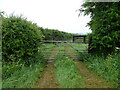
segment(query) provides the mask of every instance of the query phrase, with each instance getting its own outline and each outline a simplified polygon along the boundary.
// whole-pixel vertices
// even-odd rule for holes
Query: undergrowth
[[[119,64],[120,55],[119,51],[115,51],[117,52],[113,54],[110,54],[106,57],[103,56],[105,55],[101,56],[95,55],[85,52],[79,52],[78,54],[78,51],[85,51],[88,49],[86,48],[85,50],[84,46],[85,48],[87,44],[86,44],[75,43],[71,44],[73,48],[76,48],[74,49],[79,50],[75,52],[78,58],[78,60],[83,61],[85,62],[87,67],[98,73],[98,75],[102,78],[103,78],[107,81],[114,85],[116,87],[120,87],[118,83],[120,83],[119,79],[118,81],[119,75],[119,68],[118,65],[119,67],[118,63]]]
[[[29,61],[38,61],[36,62],[31,62],[29,66],[26,66],[26,63],[22,62],[11,62],[13,63],[3,62],[2,65],[2,72],[3,70],[2,77],[3,81],[2,84],[3,88],[30,88],[34,87],[35,84],[39,77],[40,78],[42,74],[42,70],[43,72],[45,65],[46,67],[46,61],[48,60],[44,59],[44,53],[49,52],[54,45],[50,44],[51,45],[45,45],[47,44],[43,45],[40,49],[40,53],[38,50],[38,54],[35,55],[35,58],[27,58],[32,60]]]
[[[45,61],[41,58],[38,56],[37,57],[39,58],[36,58],[40,61],[37,63],[32,64],[29,66],[25,66],[25,64],[19,63],[20,64],[14,63],[9,63],[11,64],[6,63],[6,65],[4,62],[3,67],[3,84],[2,82],[3,88],[29,88],[33,86],[38,78],[39,76],[40,78],[41,73],[43,70],[45,66]],[[43,60],[40,60],[41,59]]]
[[[0,89],[2,89],[2,63],[0,59]],[[1,60],[1,56],[0,58]]]
[[[116,53],[112,55],[108,55],[107,58],[105,58],[101,56],[97,56],[85,53],[81,53],[80,52],[79,57],[81,61],[85,61],[86,62],[86,66],[96,72],[97,72],[100,77],[103,78],[114,85],[116,87],[118,87],[119,84],[118,83],[119,80],[118,79],[119,75],[118,77],[119,73],[119,69],[118,66],[119,62],[118,62],[120,58],[120,53],[118,54],[116,54]]]
[[[35,83],[38,78],[39,77],[40,77],[42,70],[43,72],[44,67],[42,63],[38,63],[38,64],[33,65],[29,67],[23,67],[19,70],[15,71],[12,75],[12,76],[4,80],[3,81],[3,88],[32,88],[30,87],[34,86]]]

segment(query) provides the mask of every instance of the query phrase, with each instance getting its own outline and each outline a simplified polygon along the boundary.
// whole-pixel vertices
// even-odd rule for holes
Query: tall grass
[[[73,60],[72,60],[68,57],[69,56],[65,54],[64,51],[63,47],[61,47],[61,51],[63,52],[63,55],[58,55],[55,63],[55,70],[56,68],[55,73],[56,77],[58,81],[58,83],[59,83],[61,88],[84,88],[85,86],[81,76],[77,69],[77,67]]]
[[[2,62],[0,60],[0,89],[2,89]],[[1,56],[0,58],[1,60]]]
[[[40,78],[42,74],[42,70],[43,72],[45,65],[46,67],[46,63],[47,59],[44,59],[44,53],[52,51],[51,50],[51,48],[55,45],[49,44],[51,45],[43,45],[43,46],[39,48],[40,52],[38,50],[38,54],[35,55],[36,58],[27,58],[32,60],[29,60],[34,62],[31,62],[29,66],[24,65],[27,63],[21,62],[12,62],[14,63],[3,62],[2,68],[3,70],[2,77],[3,75],[3,88],[32,88],[35,84],[39,77]],[[33,61],[38,61],[36,62]]]
[[[120,55],[119,51],[116,51],[116,53],[109,55],[106,57],[105,58],[103,54],[103,56],[93,55],[86,52],[84,52],[85,51],[87,50],[87,44],[74,43],[69,45],[73,46],[72,47],[79,51],[83,51],[78,53],[77,51],[75,52],[78,58],[78,60],[83,61],[85,62],[87,67],[98,73],[98,75],[102,78],[103,78],[114,85],[116,87],[120,86],[119,85],[118,82],[120,83],[119,79],[118,81],[119,73],[119,63]]]
[[[22,63],[20,64],[13,63],[9,64],[8,63],[3,65],[3,88],[29,88],[33,86],[38,78],[43,73],[41,73],[43,70],[45,66],[45,61],[42,61],[38,59],[40,59],[44,60],[38,56],[37,56],[38,57],[37,59],[40,61],[37,63],[31,64],[30,66],[26,66],[23,64]]]
[[[80,60],[84,61],[85,63],[86,61],[86,66],[96,72],[97,72],[100,77],[103,78],[114,85],[116,87],[118,87],[118,83],[119,79],[118,81],[119,70],[118,66],[120,57],[120,52],[119,54],[109,55],[108,54],[107,58],[105,58],[101,56],[97,56],[89,54],[88,54],[83,53],[79,55]]]
[[[30,87],[34,86],[34,84],[35,84],[37,79],[39,78],[37,77],[40,77],[42,70],[43,72],[44,67],[42,63],[38,63],[38,64],[33,65],[29,67],[22,67],[18,72],[18,70],[13,73],[12,76],[4,80],[3,81],[3,88],[32,88]]]

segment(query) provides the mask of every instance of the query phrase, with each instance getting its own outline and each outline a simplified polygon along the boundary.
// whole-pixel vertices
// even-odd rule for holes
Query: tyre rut
[[[40,80],[37,81],[37,83],[34,88],[58,88],[59,86],[57,82],[56,81],[54,73],[54,64],[55,58],[58,52],[58,47],[56,47],[52,49],[51,56],[50,55],[49,59],[47,63],[47,66],[44,71],[42,77],[41,76]],[[55,54],[55,52],[56,52],[56,53]]]
[[[98,76],[97,75],[95,72],[93,72],[86,67],[84,62],[78,61],[76,56],[74,52],[73,51],[72,49],[71,51],[71,47],[66,47],[66,50],[70,56],[71,59],[74,60],[74,61],[77,66],[78,70],[80,73],[80,74],[82,77],[85,83],[86,88],[113,88],[113,86],[108,83],[104,80],[102,79]]]

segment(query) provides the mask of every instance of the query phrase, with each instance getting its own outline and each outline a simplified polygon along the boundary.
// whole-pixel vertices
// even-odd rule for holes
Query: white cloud
[[[1,10],[5,11],[8,14],[14,13],[18,15],[20,14],[24,14],[22,15],[28,18],[28,20],[29,20],[33,21],[39,25],[40,26],[45,28],[56,29],[63,31],[69,32],[72,33],[85,33],[90,32],[90,31],[88,27],[85,27],[87,22],[91,21],[90,20],[90,18],[86,16],[82,16],[78,17],[78,12],[75,11],[78,9],[79,9],[81,4],[83,3],[82,0],[0,0],[0,6]]]

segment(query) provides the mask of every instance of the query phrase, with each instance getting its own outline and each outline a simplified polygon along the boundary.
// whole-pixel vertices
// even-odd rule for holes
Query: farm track
[[[83,62],[79,61],[77,61],[77,56],[76,58],[75,54],[71,49],[71,47],[66,47],[66,51],[69,53],[70,57],[71,58],[72,58],[77,66],[81,76],[82,76],[85,83],[86,88],[113,88],[113,86],[109,84],[104,80],[97,76],[97,74],[88,69]]]
[[[49,58],[47,66],[43,73],[43,75],[40,79],[40,80],[37,81],[37,83],[34,88],[58,88],[59,85],[57,84],[54,74],[54,70],[55,72],[54,68],[54,64],[55,56],[57,55],[58,51],[58,47],[54,47],[51,52],[51,54]]]
[[[72,51],[72,47],[71,47],[66,44],[67,45],[63,44],[61,45],[59,45],[65,47],[65,54],[68,54],[71,59],[75,61],[74,62],[77,66],[78,70],[84,81],[86,89],[87,88],[113,88],[113,86],[109,84],[104,80],[102,79],[98,76],[97,75],[95,72],[93,72],[86,67],[84,62],[78,61],[77,57],[74,51],[73,49]],[[55,76],[54,73],[55,69],[54,71],[54,65],[55,57],[57,56],[58,52],[61,53],[58,55],[62,55],[63,53],[59,52],[59,47],[60,46],[57,46],[53,48],[51,52],[49,57],[47,66],[44,71],[42,76],[37,82],[34,88],[59,88],[59,84],[55,81],[57,81]]]

